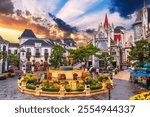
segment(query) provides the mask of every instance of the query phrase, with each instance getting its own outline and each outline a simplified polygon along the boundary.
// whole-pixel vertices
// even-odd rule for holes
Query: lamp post
[[[111,84],[107,87],[108,89],[108,96],[109,98],[107,99],[111,100],[111,92],[112,84]],[[110,78],[112,81],[113,77],[112,72],[110,72]]]

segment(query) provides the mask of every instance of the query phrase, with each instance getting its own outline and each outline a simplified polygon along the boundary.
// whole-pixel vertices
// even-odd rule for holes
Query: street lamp
[[[111,84],[107,86],[108,90],[108,96],[109,98],[107,99],[111,100],[111,92],[112,84]],[[110,74],[110,79],[113,80],[113,76],[111,71],[110,73],[109,76]]]

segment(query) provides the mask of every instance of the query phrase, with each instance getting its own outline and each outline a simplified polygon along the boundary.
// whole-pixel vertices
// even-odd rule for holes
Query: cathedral
[[[94,45],[102,50],[107,52],[114,56],[114,60],[112,64],[112,67],[117,67],[121,68],[121,64],[123,63],[124,57],[124,53],[125,37],[125,33],[126,29],[124,27],[120,26],[118,26],[114,28],[114,25],[109,23],[107,13],[106,15],[103,23],[100,23],[99,27],[98,25],[98,29],[95,34],[93,40],[93,45]],[[94,66],[92,67],[98,67],[96,68],[102,67],[102,61],[98,60],[99,59],[93,56],[92,58],[92,62],[90,63]]]
[[[134,41],[137,41],[143,39],[147,39],[150,43],[150,8],[147,7],[146,2],[144,2],[144,7],[137,12],[136,20],[135,21],[133,25],[134,35]]]

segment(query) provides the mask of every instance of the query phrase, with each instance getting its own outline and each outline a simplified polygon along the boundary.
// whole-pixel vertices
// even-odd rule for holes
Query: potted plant
[[[45,60],[47,60],[49,56],[49,53],[47,52],[44,53]]]
[[[66,75],[65,74],[61,74],[60,77],[61,80],[66,80]]]
[[[77,80],[78,75],[79,74],[75,73],[73,75],[73,80]]]
[[[36,58],[40,58],[40,52],[36,52],[35,55]]]

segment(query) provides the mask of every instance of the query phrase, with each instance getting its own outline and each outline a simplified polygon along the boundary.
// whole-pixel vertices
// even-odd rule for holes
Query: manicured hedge
[[[72,91],[70,87],[65,87],[65,89],[67,92],[71,92]]]
[[[85,90],[84,86],[77,86],[77,89],[75,90],[80,91],[84,91]]]
[[[56,88],[50,88],[42,87],[42,91],[53,92],[59,92],[60,89]]]
[[[0,75],[0,80],[6,80],[8,76],[6,75],[2,75],[1,77]]]
[[[90,88],[91,90],[95,90],[103,88],[102,87],[102,83],[99,83],[95,85],[91,85]]]
[[[36,86],[35,85],[27,84],[26,87],[28,89],[35,90],[36,88]]]
[[[27,82],[27,83],[32,84],[36,82],[38,80],[34,79],[29,79]]]

